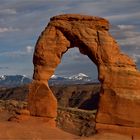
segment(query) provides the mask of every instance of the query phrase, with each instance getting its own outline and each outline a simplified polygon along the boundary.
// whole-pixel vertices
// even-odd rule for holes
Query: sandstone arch
[[[100,81],[102,85],[100,96],[100,101],[98,111],[96,118],[96,122],[102,124],[107,124],[138,127],[140,126],[140,85],[140,74],[136,67],[135,63],[126,55],[121,53],[118,45],[111,35],[108,33],[109,27],[109,22],[103,18],[90,16],[68,14],[66,15],[61,15],[52,17],[48,25],[42,33],[39,38],[36,44],[33,61],[34,65],[34,70],[33,81],[30,87],[30,91],[28,99],[30,113],[32,115],[51,118],[55,118],[57,114],[57,102],[50,89],[48,85],[48,81],[54,72],[56,67],[61,61],[62,55],[70,48],[77,46],[82,54],[87,55],[96,65],[98,69],[98,76]]]

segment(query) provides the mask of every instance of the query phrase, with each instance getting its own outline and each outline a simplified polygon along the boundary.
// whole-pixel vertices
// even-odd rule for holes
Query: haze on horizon
[[[139,0],[100,0],[96,1],[90,0],[53,0],[25,0],[21,1],[17,0],[1,0],[0,11],[0,71],[0,75],[13,75],[17,74],[26,75],[31,77],[33,72],[32,58],[35,44],[41,32],[49,22],[50,17],[61,14],[72,13],[82,14],[86,15],[99,16],[105,18],[109,20],[111,24],[111,28],[110,32],[117,41],[120,46],[122,51],[126,53],[133,58],[136,63],[138,68],[140,69],[140,8],[140,4]],[[97,76],[97,70],[95,65],[85,56],[79,53],[78,49],[72,49],[65,54],[60,65],[56,70],[56,74],[61,75],[72,75],[81,72],[93,77]]]

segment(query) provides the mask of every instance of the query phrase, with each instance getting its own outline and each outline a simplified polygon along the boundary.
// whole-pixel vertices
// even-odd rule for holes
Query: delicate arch
[[[53,74],[57,66],[61,61],[62,55],[70,48],[77,46],[82,54],[87,55],[96,65],[98,69],[98,76],[102,86],[101,85],[100,101],[98,111],[96,118],[97,123],[105,124],[117,124],[131,126],[135,126],[136,124],[140,124],[140,110],[138,109],[140,106],[140,102],[138,92],[134,89],[138,88],[138,91],[140,91],[139,85],[140,81],[140,73],[137,71],[135,63],[126,55],[122,54],[119,49],[119,46],[109,33],[109,25],[108,21],[104,19],[99,17],[88,16],[68,14],[66,15],[61,15],[53,17],[50,21],[48,25],[42,33],[39,38],[36,44],[33,60],[34,66],[34,70],[33,81],[30,87],[30,91],[28,99],[29,109],[32,115],[46,117],[51,118],[55,118],[57,114],[57,102],[48,85],[48,81]],[[133,110],[137,109],[137,115]],[[125,110],[128,113],[124,113]],[[134,102],[137,100],[139,102]]]

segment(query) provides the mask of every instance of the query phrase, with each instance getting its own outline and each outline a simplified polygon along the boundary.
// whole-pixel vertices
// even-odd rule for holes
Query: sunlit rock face
[[[98,69],[98,77],[101,83],[100,99],[96,121],[97,123],[106,124],[127,126],[140,127],[140,72],[136,68],[135,63],[126,55],[120,52],[119,47],[117,43],[109,33],[109,22],[105,19],[98,17],[80,15],[70,14],[56,16],[51,18],[49,23],[40,36],[36,44],[33,60],[34,68],[33,81],[30,87],[29,95],[28,99],[30,112],[32,115],[51,118],[55,118],[57,115],[57,101],[54,96],[48,85],[48,81],[53,74],[56,68],[61,61],[63,54],[67,52],[69,48],[78,47],[81,53],[88,56],[96,65]]]

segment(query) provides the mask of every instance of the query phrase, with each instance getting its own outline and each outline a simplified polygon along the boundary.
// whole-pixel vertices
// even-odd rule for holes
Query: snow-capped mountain
[[[58,76],[56,75],[52,75],[51,79],[54,80],[84,80],[89,81],[92,79],[90,77],[82,73],[78,73],[80,74],[76,74],[69,77]]]
[[[97,83],[98,81],[93,80],[88,76],[86,74],[80,73],[78,74],[76,74],[68,77],[55,75],[52,75],[51,79],[49,80],[49,84],[52,85],[64,85],[62,84],[66,85],[65,84],[67,85],[72,84],[80,84],[93,83]],[[0,87],[15,87],[30,83],[31,81],[31,79],[24,75],[4,75],[0,76]]]
[[[14,87],[22,85],[27,84],[31,82],[31,79],[27,77],[24,75],[4,75],[0,76],[0,87]]]
[[[96,82],[96,81],[91,79],[90,77],[85,74],[81,73],[78,74],[77,74],[67,77],[60,76],[54,75],[53,74],[50,80],[49,79],[49,84],[51,85],[68,84],[66,85],[71,84],[83,84]]]
[[[80,73],[69,77],[70,80],[81,80],[90,81],[92,79],[88,77],[90,76],[88,76],[82,73]]]
[[[51,80],[64,80],[68,78],[66,77],[59,76],[55,75],[52,75],[51,78]]]

